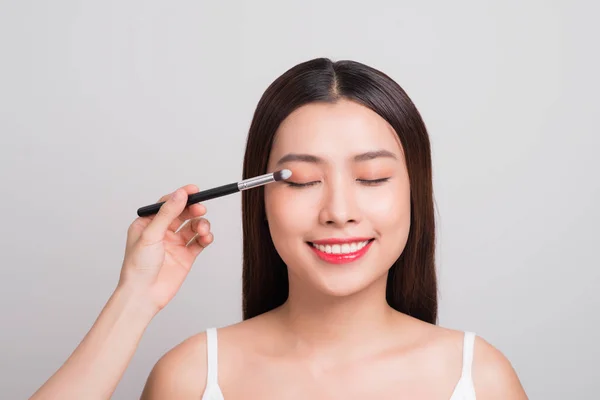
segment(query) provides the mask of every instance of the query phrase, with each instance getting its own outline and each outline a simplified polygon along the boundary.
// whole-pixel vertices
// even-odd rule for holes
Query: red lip
[[[331,238],[319,240],[312,241],[309,243],[312,243],[322,245],[327,245],[340,244],[356,242],[363,242],[369,240],[373,239],[372,238],[362,237],[355,237],[353,238]]]
[[[329,263],[336,264],[343,264],[352,262],[360,258],[366,254],[374,240],[369,240],[368,244],[356,252],[343,254],[332,254],[323,252],[318,249],[312,245],[308,244],[316,255],[321,259]],[[339,239],[335,239],[334,244],[340,244]],[[324,244],[321,242],[314,242],[320,244]],[[361,240],[353,240],[356,241],[363,241]]]

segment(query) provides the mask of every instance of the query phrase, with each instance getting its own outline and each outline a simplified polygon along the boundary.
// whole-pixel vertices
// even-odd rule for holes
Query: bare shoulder
[[[185,399],[197,399],[201,397],[206,385],[206,374],[207,370],[206,357],[206,333],[203,332],[190,337],[177,345],[167,352],[157,361],[149,375],[141,397],[142,400],[149,400],[170,398]]]
[[[524,400],[528,399],[516,372],[508,359],[503,353],[481,337],[476,335],[473,353],[473,361],[471,371],[473,383],[478,400]],[[453,376],[450,382],[454,382],[460,375],[465,335],[463,331],[450,329],[435,325],[427,324],[420,321],[414,321],[413,325],[425,348],[429,357],[426,358],[428,365],[436,365],[439,370],[440,374],[449,374]],[[430,373],[434,368],[429,368]]]
[[[202,397],[207,383],[207,339],[206,332],[202,332],[188,338],[171,349],[158,360],[150,373],[141,396],[141,400],[153,400],[171,398],[196,400]],[[244,357],[248,346],[257,344],[256,331],[263,325],[261,321],[265,317],[260,317],[219,328],[218,333],[219,385],[226,384],[231,376],[242,372]]]
[[[503,399],[526,400],[528,398],[516,373],[510,362],[504,354],[480,336],[477,336],[475,340],[472,372],[473,382],[478,399],[488,400]]]

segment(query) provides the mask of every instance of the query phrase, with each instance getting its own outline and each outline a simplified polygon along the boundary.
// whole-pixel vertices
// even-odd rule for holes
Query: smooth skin
[[[219,384],[226,400],[315,399],[391,399],[408,398],[449,400],[461,374],[463,333],[426,323],[393,310],[384,299],[387,269],[403,250],[410,226],[410,189],[401,145],[392,128],[375,113],[351,101],[340,101],[334,104],[312,104],[297,109],[281,125],[272,148],[268,170],[284,167],[293,170],[292,183],[310,185],[298,188],[282,182],[265,186],[265,201],[268,223],[276,248],[288,267],[290,284],[289,299],[281,307],[251,319],[219,329]],[[117,385],[146,327],[153,317],[176,293],[196,257],[212,239],[207,225],[192,225],[193,229],[180,233],[173,232],[186,218],[204,215],[205,208],[190,207],[189,215],[182,214],[183,202],[172,201],[154,221],[136,220],[130,230],[121,282],[90,333],[67,362],[38,392],[35,399],[107,399]],[[182,342],[166,353],[154,366],[141,395],[142,400],[171,399],[200,399],[206,385],[206,334],[200,333]],[[528,399],[516,374],[504,355],[480,337],[476,337],[473,378],[478,399]],[[318,259],[307,243],[312,240],[355,236],[375,238],[365,257],[350,264],[334,265]],[[292,161],[277,165],[278,160],[291,152],[317,156],[320,162]],[[354,156],[383,149],[393,155],[356,161]],[[184,243],[199,230],[198,244],[186,248]],[[390,178],[375,184],[367,181]],[[188,193],[198,189],[187,186]]]

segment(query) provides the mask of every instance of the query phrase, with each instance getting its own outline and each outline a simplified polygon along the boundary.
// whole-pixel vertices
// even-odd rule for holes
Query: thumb
[[[183,189],[179,188],[166,201],[161,207],[155,216],[146,228],[142,234],[142,238],[144,242],[151,244],[159,242],[163,239],[170,225],[184,210],[187,202],[188,195]]]

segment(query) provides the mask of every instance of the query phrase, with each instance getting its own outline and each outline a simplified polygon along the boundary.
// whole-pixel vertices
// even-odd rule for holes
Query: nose
[[[339,227],[343,227],[349,224],[357,224],[360,220],[360,211],[356,201],[356,197],[352,180],[345,178],[339,178],[334,182],[330,182],[326,184],[323,193],[322,203],[319,215],[319,220],[321,224]]]

